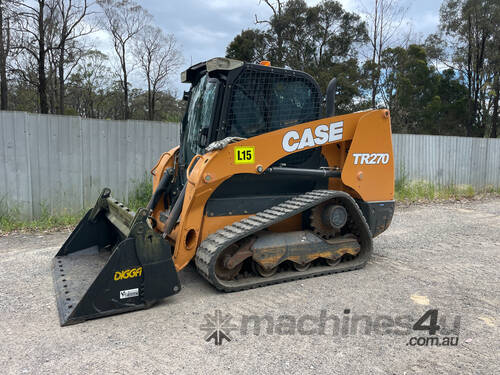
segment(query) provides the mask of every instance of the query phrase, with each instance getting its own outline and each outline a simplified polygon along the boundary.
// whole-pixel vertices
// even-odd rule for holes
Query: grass
[[[152,191],[152,179],[146,176],[143,180],[137,183],[135,189],[129,196],[129,200],[126,205],[133,210],[136,210],[143,207],[146,207],[151,197]]]
[[[427,181],[409,181],[404,173],[401,173],[401,178],[395,182],[395,200],[398,201],[413,202],[422,201],[445,200],[471,198],[480,194],[500,194],[500,187],[496,187],[490,186],[480,190],[475,190],[471,185],[447,185],[443,186],[434,184]]]
[[[66,228],[75,226],[79,221],[83,215],[83,213],[73,214],[68,214],[52,215],[42,209],[42,214],[37,218],[33,220],[25,220],[21,219],[17,211],[6,213],[3,209],[0,213],[0,235],[9,232],[17,230],[34,231],[41,231]]]
[[[55,215],[50,214],[50,211],[46,205],[42,205],[41,215],[33,220],[22,219],[18,209],[14,208],[7,210],[4,202],[0,199],[0,235],[17,230],[26,231],[42,231],[69,228],[76,226],[87,210],[83,210],[77,213],[66,213]],[[151,196],[152,188],[152,182],[150,178],[146,177],[141,181],[137,182],[134,191],[129,194],[129,200],[125,204],[134,211],[142,207],[146,207]]]
[[[487,193],[488,194],[500,195],[500,187],[488,187],[480,191],[476,191],[472,186],[462,185],[438,186],[429,182],[423,181],[409,181],[403,172],[402,178],[396,181],[395,188],[395,197],[396,201],[411,202],[471,198],[479,194]],[[42,214],[37,218],[31,221],[21,219],[18,210],[12,210],[7,211],[4,204],[0,199],[0,235],[17,230],[30,231],[38,231],[51,230],[72,227],[76,225],[84,215],[85,210],[79,213],[73,214],[69,214],[51,215],[47,207],[42,207]],[[152,183],[150,178],[146,177],[143,180],[136,183],[135,190],[129,194],[129,201],[125,204],[132,209],[136,210],[147,205],[151,196],[152,188]]]
[[[438,186],[426,181],[414,181],[406,183],[397,183],[395,189],[395,201],[406,201],[413,202],[425,200],[430,201],[438,199],[443,200],[466,198],[471,198],[478,194],[479,192],[469,185],[460,185]]]

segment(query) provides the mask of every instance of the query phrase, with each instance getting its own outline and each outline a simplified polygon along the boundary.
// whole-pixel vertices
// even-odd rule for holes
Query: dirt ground
[[[231,294],[218,293],[190,267],[180,272],[183,291],[151,309],[99,319],[63,328],[59,326],[49,262],[70,232],[16,234],[0,237],[0,365],[3,374],[115,374],[169,374],[190,373],[275,374],[281,373],[396,374],[500,374],[500,271],[500,198],[481,201],[429,204],[399,208],[388,231],[374,240],[374,256],[363,270],[310,279]],[[229,334],[230,341],[222,340],[220,345],[204,340],[217,317],[228,318],[219,330]],[[432,316],[437,315],[440,328],[435,336],[430,336],[428,330],[413,330],[413,324],[429,310],[435,310],[421,326],[429,326]],[[260,330],[253,324],[261,318]],[[439,347],[429,337],[439,339]]]

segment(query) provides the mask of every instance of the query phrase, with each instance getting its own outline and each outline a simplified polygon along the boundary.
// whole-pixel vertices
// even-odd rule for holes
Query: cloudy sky
[[[180,45],[184,58],[184,69],[190,65],[217,56],[224,56],[226,47],[234,37],[243,29],[255,27],[255,15],[261,19],[270,16],[270,9],[264,4],[259,4],[259,0],[142,0],[137,2],[144,8],[153,15],[155,23],[168,33],[173,33]],[[427,34],[435,31],[439,20],[439,14],[440,0],[398,0],[408,8],[407,15],[402,31],[410,29],[415,40],[423,39]],[[362,8],[362,4],[371,8],[374,0],[339,0],[347,10],[359,12]],[[173,85],[178,97],[186,86],[179,83],[176,75]],[[308,5],[313,5],[319,2],[318,0],[307,0]],[[139,82],[133,84],[138,86]]]

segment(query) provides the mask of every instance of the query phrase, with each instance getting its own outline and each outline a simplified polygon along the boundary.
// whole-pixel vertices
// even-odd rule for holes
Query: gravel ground
[[[1,271],[0,276],[0,365],[3,374],[44,373],[57,374],[120,373],[137,374],[222,373],[245,374],[265,373],[414,374],[442,373],[451,374],[499,374],[500,320],[500,198],[480,201],[431,204],[399,208],[388,231],[375,239],[374,257],[363,270],[299,281],[231,294],[218,293],[189,267],[180,273],[183,291],[151,309],[96,320],[64,328],[59,327],[49,262],[70,232],[46,234],[12,234],[0,238]],[[440,328],[437,336],[441,341],[446,336],[459,337],[457,346],[409,346],[412,337],[429,337],[428,331],[411,331],[411,327],[428,309],[437,309]],[[230,331],[231,341],[218,346],[204,340],[205,332],[199,328],[218,310],[237,328]],[[273,325],[262,324],[260,335],[254,335],[252,323],[246,335],[243,329],[245,317],[253,314],[273,319]],[[340,332],[336,332],[330,318],[322,335],[319,328],[322,316],[337,316],[342,322]],[[368,320],[374,322],[370,334],[365,333]],[[460,328],[451,329],[458,317]],[[357,334],[354,330],[356,319],[360,319]],[[391,322],[408,328],[392,328]]]

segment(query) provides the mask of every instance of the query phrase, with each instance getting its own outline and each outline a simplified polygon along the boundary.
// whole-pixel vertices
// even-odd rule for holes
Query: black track
[[[372,238],[370,230],[360,209],[352,197],[345,192],[326,190],[314,190],[286,201],[276,206],[272,207],[226,227],[208,236],[199,246],[194,259],[199,272],[213,285],[218,289],[227,292],[237,291],[284,282],[317,276],[359,269],[365,265],[372,253]],[[334,199],[342,204],[348,212],[349,219],[347,224],[360,243],[361,247],[359,254],[352,259],[343,261],[335,266],[315,266],[305,271],[283,270],[273,276],[266,278],[258,276],[251,276],[228,281],[219,279],[215,272],[215,266],[218,256],[230,245],[270,226],[305,211],[322,203]]]

